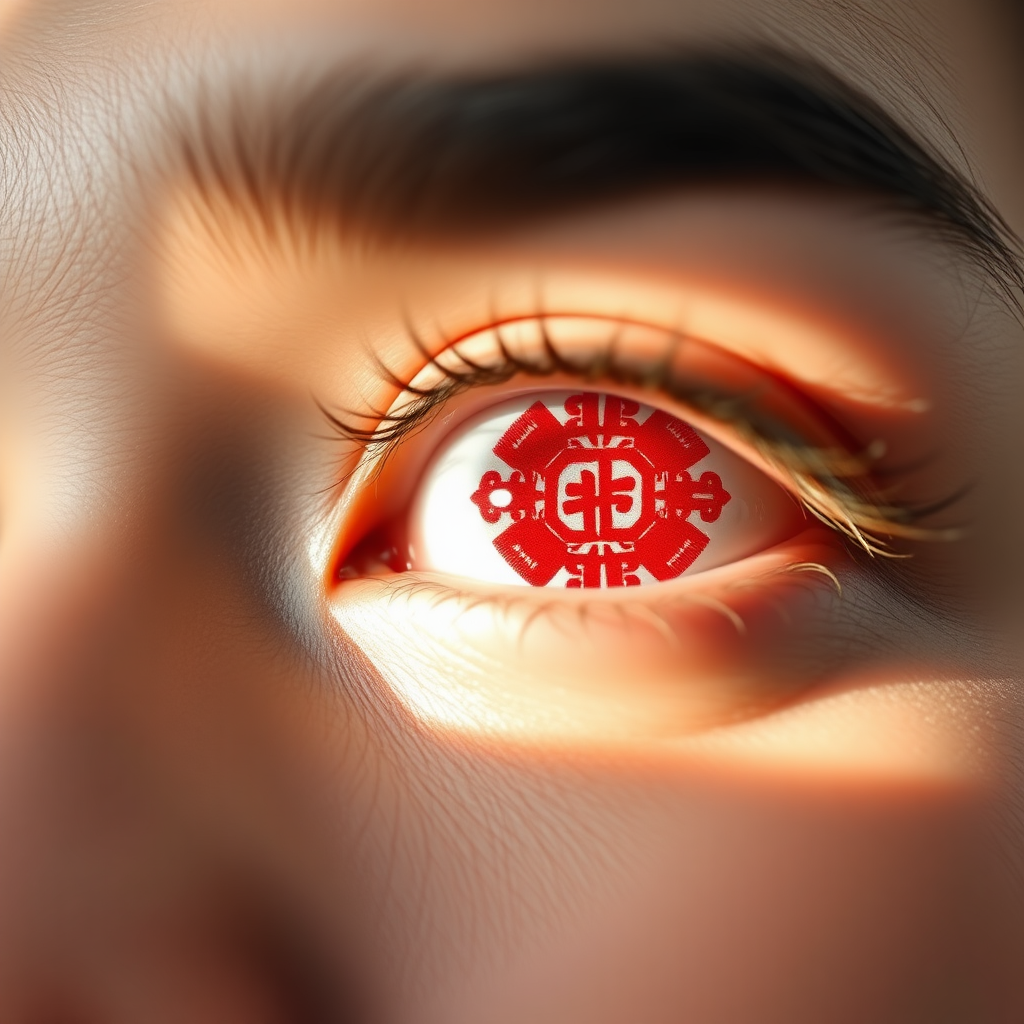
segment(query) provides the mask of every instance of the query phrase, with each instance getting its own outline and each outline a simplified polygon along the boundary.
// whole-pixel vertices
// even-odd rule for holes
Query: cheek
[[[974,877],[987,866],[966,841],[977,821],[955,798],[909,798],[851,793],[788,795],[754,783],[716,786],[697,782],[658,823],[648,811],[648,851],[622,881],[626,893],[593,900],[577,922],[535,954],[521,959],[499,992],[490,991],[480,1001],[502,1009],[488,1020],[707,1021],[845,1022],[941,1019],[950,1005],[959,1007],[949,1019],[988,1020],[993,978],[974,945],[982,937],[990,948],[999,937],[976,907]],[[559,1010],[545,1017],[537,1008],[553,1006]]]
[[[682,749],[636,760],[503,750],[420,733],[401,830],[416,837],[407,865],[388,860],[398,935],[417,931],[402,914],[428,913],[449,938],[429,951],[434,1000],[409,1018],[452,1021],[620,1024],[625,1021],[777,1022],[781,1024],[860,1024],[864,1021],[992,1021],[1020,1019],[1009,1012],[1017,982],[1006,954],[1021,951],[1020,893],[992,840],[991,808],[980,789],[947,779],[905,781],[880,772],[864,778],[783,770],[762,764],[716,764]],[[422,760],[424,738],[438,760]]]

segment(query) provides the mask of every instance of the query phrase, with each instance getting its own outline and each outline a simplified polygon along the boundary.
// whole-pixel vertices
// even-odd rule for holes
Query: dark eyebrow
[[[213,102],[182,137],[189,172],[206,195],[214,189],[268,214],[282,210],[312,225],[330,224],[383,239],[442,237],[518,226],[533,219],[635,196],[703,184],[744,183],[826,188],[874,194],[889,209],[919,219],[981,266],[1018,307],[1022,276],[1018,239],[977,187],[878,105],[826,69],[803,58],[765,51],[745,54],[695,54],[578,59],[501,73],[448,75],[417,73],[371,76],[352,69],[328,73],[296,89],[285,89],[255,117],[252,98],[237,96],[219,114]]]

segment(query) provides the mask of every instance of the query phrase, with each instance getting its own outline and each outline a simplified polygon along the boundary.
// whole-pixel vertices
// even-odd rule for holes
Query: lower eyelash
[[[429,609],[436,610],[450,604],[457,605],[459,617],[483,609],[493,615],[507,619],[509,627],[515,629],[518,645],[524,644],[532,626],[541,623],[558,628],[587,628],[593,622],[606,621],[609,615],[626,622],[637,621],[654,628],[674,648],[682,642],[669,617],[669,612],[697,608],[715,613],[741,637],[747,636],[747,620],[727,600],[730,593],[738,598],[783,578],[820,577],[840,601],[843,596],[842,586],[835,572],[820,562],[794,561],[790,563],[759,571],[748,579],[731,582],[725,596],[716,597],[692,588],[684,593],[674,593],[654,606],[646,602],[620,599],[606,593],[596,600],[589,594],[587,600],[565,602],[562,595],[550,597],[532,589],[508,588],[479,595],[448,582],[416,575],[362,578],[362,582],[373,582],[379,585],[384,601],[389,604],[407,601],[427,601]],[[783,602],[764,594],[786,625],[793,624]]]

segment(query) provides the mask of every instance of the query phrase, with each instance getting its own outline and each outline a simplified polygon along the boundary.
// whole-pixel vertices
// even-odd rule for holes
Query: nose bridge
[[[197,552],[143,500],[68,534],[23,531],[6,537],[0,553],[0,832],[22,829],[21,816],[29,808],[36,824],[48,815],[67,816],[69,802],[101,804],[112,793],[160,775],[165,786],[173,776],[212,767],[210,752],[216,749],[216,730],[227,730],[242,685],[247,686],[254,706],[269,692],[274,660],[265,658],[264,673],[249,652],[251,637],[258,635],[258,612],[243,607],[245,594],[229,564],[219,564],[209,548]]]
[[[248,585],[243,565],[207,538],[192,536],[175,525],[175,518],[142,505],[75,537],[14,537],[0,561],[0,757],[6,743],[12,750],[24,741],[18,737],[95,733],[138,734],[140,754],[156,756],[158,743],[173,744],[189,730],[195,743],[212,750],[214,728],[245,728],[286,694],[296,664],[286,631]]]
[[[23,834],[28,843],[35,832],[43,842],[53,820],[94,810],[109,795],[112,781],[119,785],[132,775],[131,765],[116,763],[128,748],[122,741],[130,731],[131,698],[142,704],[156,675],[146,671],[147,624],[160,618],[160,590],[147,586],[144,549],[132,538],[123,521],[81,532],[78,536],[10,536],[0,559],[0,833]]]
[[[75,442],[90,449],[76,467],[68,464],[63,444],[74,431],[64,417],[38,443],[44,454],[38,487],[21,487],[0,535],[0,716],[6,694],[20,693],[32,702],[41,692],[59,692],[61,702],[95,701],[99,692],[127,679],[138,694],[168,674],[167,658],[192,656],[190,672],[202,667],[195,655],[211,653],[217,645],[216,622],[258,611],[243,585],[242,551],[230,548],[249,510],[252,495],[238,486],[229,451],[210,456],[212,430],[204,428],[205,404],[181,398],[177,420],[164,408],[170,400],[156,394],[148,416],[122,409],[117,424],[84,423]],[[176,394],[182,383],[170,374],[163,389]]]
[[[131,629],[132,555],[114,536],[96,530],[77,538],[45,536],[25,530],[6,535],[0,556],[0,1013],[5,1011],[7,992],[59,954],[56,949],[73,933],[72,919],[87,916],[98,933],[101,917],[97,907],[109,899],[109,872],[118,861],[108,843],[115,834],[125,835],[128,797],[138,808],[146,805],[139,778],[119,763],[109,686],[127,667],[118,663],[117,633]]]
[[[74,986],[117,977],[146,943],[157,942],[153,971],[173,964],[187,973],[237,947],[231,908],[221,906],[234,881],[288,873],[300,859],[288,844],[304,833],[281,807],[280,755],[293,752],[280,698],[294,698],[294,662],[282,653],[269,623],[226,561],[218,565],[208,549],[192,555],[173,529],[133,527],[124,517],[76,538],[14,537],[0,559],[0,1020],[7,1018],[9,993],[37,985],[48,972]]]
[[[48,536],[42,531],[21,530],[5,537],[0,553],[0,717],[5,707],[11,711],[31,696],[57,692],[65,702],[73,699],[77,679],[94,673],[105,652],[110,657],[117,653],[110,643],[111,633],[128,628],[128,617],[139,612],[138,555],[127,540],[123,528],[112,527],[83,531],[77,536]]]

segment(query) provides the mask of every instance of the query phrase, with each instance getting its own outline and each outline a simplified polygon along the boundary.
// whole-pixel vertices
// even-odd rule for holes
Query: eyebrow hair
[[[239,93],[217,114],[217,103],[204,104],[199,122],[182,134],[182,150],[189,173],[203,194],[219,193],[261,213],[268,224],[279,210],[317,230],[328,225],[388,241],[494,232],[549,216],[652,193],[726,183],[819,187],[873,194],[889,209],[919,220],[981,267],[1018,311],[1024,278],[1018,238],[977,186],[879,106],[830,71],[808,59],[766,49],[757,52],[604,57],[548,63],[501,73],[368,75],[355,68],[328,73],[261,106]]]

